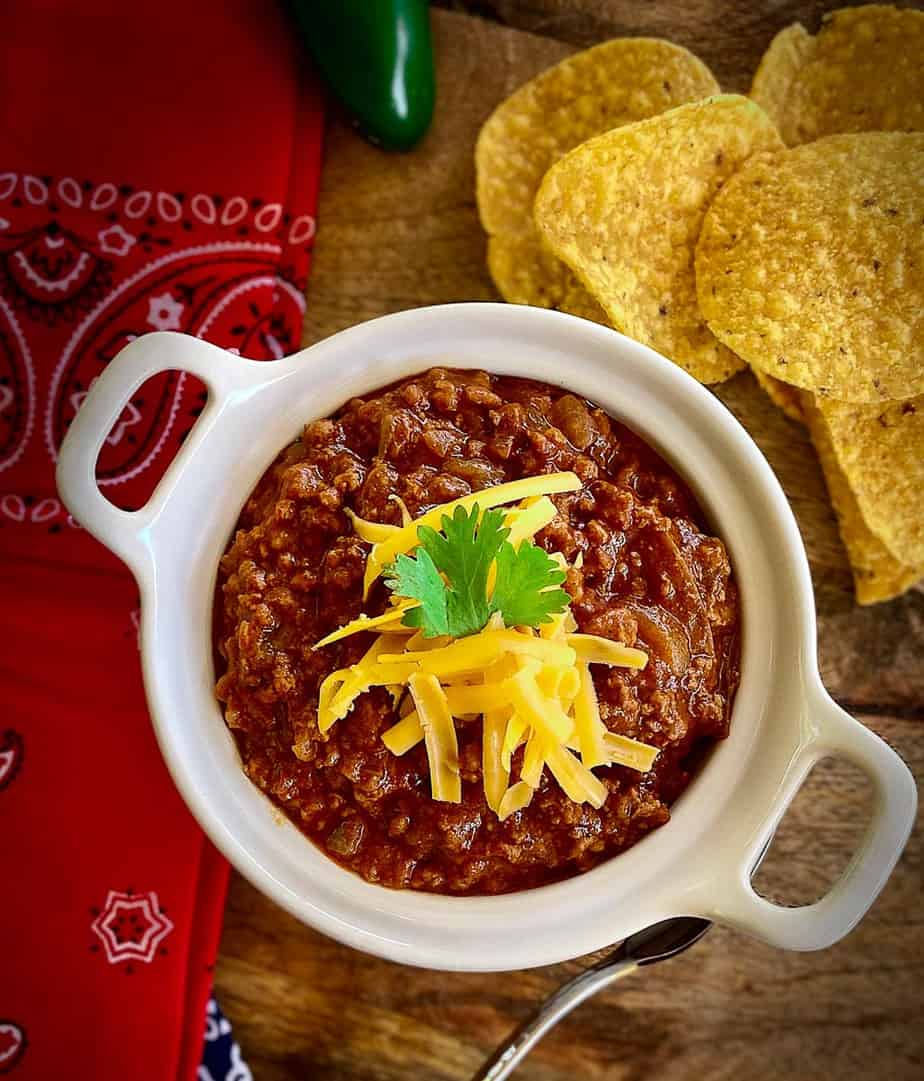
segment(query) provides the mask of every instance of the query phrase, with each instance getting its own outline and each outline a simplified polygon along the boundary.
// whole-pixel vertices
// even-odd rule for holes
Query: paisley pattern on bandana
[[[68,427],[93,384],[114,356],[135,337],[153,331],[178,331],[202,337],[253,359],[275,359],[298,349],[305,304],[304,292],[315,225],[312,215],[291,216],[281,205],[243,196],[136,190],[125,184],[7,173],[0,175],[0,483],[14,513],[5,508],[5,520],[46,527],[67,525],[67,511],[58,503],[37,520],[30,508],[48,494],[36,482],[38,473],[49,477]],[[150,380],[128,404],[104,443],[97,469],[100,484],[114,503],[127,510],[141,505],[152,486],[151,474],[158,475],[181,443],[204,404],[201,384],[180,372],[164,372]]]

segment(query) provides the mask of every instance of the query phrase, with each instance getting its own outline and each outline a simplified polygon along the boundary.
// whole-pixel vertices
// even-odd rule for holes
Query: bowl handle
[[[251,371],[260,366],[192,336],[170,332],[158,332],[142,335],[119,352],[95,381],[74,418],[59,450],[56,477],[59,494],[76,521],[129,565],[136,576],[148,560],[145,532],[157,515],[164,494],[187,465],[201,436],[232,391],[253,381]],[[207,384],[210,400],[147,503],[137,511],[125,511],[113,505],[101,492],[94,475],[101,445],[132,395],[149,377],[168,370],[189,371]]]
[[[824,897],[812,904],[793,908],[775,904],[758,895],[750,884],[758,859],[740,867],[715,917],[781,948],[806,951],[826,948],[847,935],[871,907],[899,858],[910,833],[916,815],[917,794],[913,776],[903,761],[886,743],[834,703],[821,686],[813,703],[814,736],[803,748],[795,766],[801,781],[781,799],[769,820],[774,828],[816,761],[834,756],[849,760],[866,773],[874,788],[874,807],[870,825],[845,871]]]

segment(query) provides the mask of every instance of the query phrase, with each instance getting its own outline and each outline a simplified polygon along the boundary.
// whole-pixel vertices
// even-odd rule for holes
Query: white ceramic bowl
[[[354,947],[404,963],[451,970],[508,970],[556,962],[599,949],[671,914],[696,914],[729,924],[780,947],[804,950],[826,947],[846,934],[867,910],[888,877],[910,832],[916,805],[915,782],[897,754],[830,700],[817,675],[813,597],[806,557],[792,512],[771,470],[743,428],[715,397],[663,357],[609,329],[556,312],[497,304],[460,304],[410,311],[367,322],[279,362],[251,362],[194,338],[168,333],[148,334],[126,347],[99,378],[72,425],[59,455],[58,480],[61,495],[78,521],[126,562],[136,576],[142,596],[143,667],[150,711],[165,760],[185,801],[215,844],[252,883],[301,920]],[[211,621],[216,568],[244,501],[264,470],[308,420],[329,415],[343,402],[436,364],[546,380],[594,400],[657,448],[690,485],[731,553],[744,608],[742,670],[730,732],[674,807],[671,822],[598,868],[555,885],[497,897],[457,898],[373,886],[327,859],[246,778],[213,692]],[[840,881],[817,904],[782,908],[756,895],[749,882],[756,860],[813,763],[830,754],[848,758],[868,773],[877,795],[870,829]],[[95,485],[94,466],[101,444],[126,402],[147,377],[167,368],[193,372],[209,385],[209,403],[148,504],[132,514],[112,507]]]

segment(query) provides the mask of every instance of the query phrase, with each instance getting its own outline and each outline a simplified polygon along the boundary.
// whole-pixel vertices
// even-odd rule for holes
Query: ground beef
[[[216,689],[248,774],[327,855],[374,883],[453,894],[494,894],[528,888],[574,875],[621,851],[669,820],[669,810],[713,741],[725,737],[738,676],[738,598],[724,544],[709,534],[703,515],[683,482],[649,446],[598,408],[574,395],[533,381],[435,369],[381,392],[348,402],[334,417],[312,422],[270,467],[246,503],[218,574],[215,635],[221,675]],[[486,807],[481,780],[480,723],[457,721],[464,800],[457,805],[432,801],[424,746],[398,758],[386,750],[379,737],[397,718],[390,697],[382,688],[371,691],[323,739],[317,730],[317,688],[327,673],[355,662],[373,641],[366,633],[313,652],[312,643],[362,612],[378,614],[388,598],[380,580],[364,606],[361,585],[368,547],[354,536],[345,508],[376,521],[400,524],[397,494],[415,516],[432,506],[506,480],[571,469],[585,482],[581,491],[553,497],[559,513],[536,542],[579,563],[565,582],[580,629],[647,650],[650,662],[644,671],[594,666],[601,713],[609,729],[658,746],[662,751],[648,775],[615,766],[596,770],[610,791],[602,809],[572,803],[546,771],[531,806],[502,822]],[[523,750],[514,755],[514,778]]]

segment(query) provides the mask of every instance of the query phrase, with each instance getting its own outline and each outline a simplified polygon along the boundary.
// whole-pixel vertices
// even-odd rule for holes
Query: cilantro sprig
[[[497,508],[482,513],[476,503],[469,512],[458,506],[452,515],[443,515],[439,532],[425,525],[418,529],[418,546],[413,556],[401,554],[384,572],[387,586],[398,596],[419,600],[419,606],[406,612],[404,624],[422,629],[426,638],[446,635],[457,639],[480,631],[494,612],[500,612],[506,626],[539,626],[571,603],[568,594],[560,588],[566,576],[553,558],[530,541],[523,541],[516,549],[508,542],[509,529],[503,526],[504,512]],[[492,564],[497,566],[494,587],[489,597],[488,584]]]

